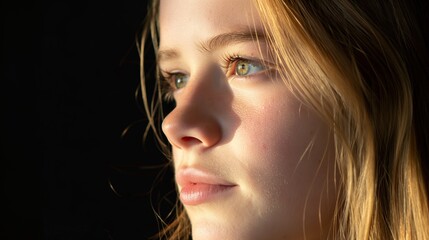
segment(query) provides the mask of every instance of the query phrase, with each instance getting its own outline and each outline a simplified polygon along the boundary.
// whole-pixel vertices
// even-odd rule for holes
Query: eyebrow
[[[260,40],[265,41],[266,38],[264,33],[260,31],[254,30],[256,31],[238,31],[223,33],[215,36],[206,41],[203,41],[198,44],[198,49],[203,52],[212,52],[218,49],[232,44],[236,44],[246,42],[255,41],[259,42]],[[179,53],[175,48],[167,49],[158,51],[157,58],[158,56],[158,62],[162,60],[163,61],[168,59],[177,58],[181,55]]]

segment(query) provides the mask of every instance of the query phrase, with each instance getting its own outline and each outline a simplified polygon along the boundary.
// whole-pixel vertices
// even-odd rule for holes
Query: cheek
[[[280,101],[275,98],[270,98],[262,100],[252,106],[249,106],[245,114],[241,114],[241,124],[237,132],[235,140],[243,145],[243,151],[250,152],[253,157],[247,161],[256,161],[252,164],[261,165],[260,167],[278,168],[280,165],[289,169],[296,164],[297,160],[304,152],[317,126],[314,126],[313,122],[307,111],[303,111],[301,105],[295,98],[289,97],[286,101]]]
[[[289,97],[285,100],[278,101],[278,96],[261,102],[253,110],[241,115],[242,123],[235,137],[236,144],[241,146],[239,152],[241,164],[247,174],[246,181],[250,192],[256,190],[264,198],[277,199],[282,202],[286,196],[291,201],[302,201],[306,199],[297,199],[306,194],[318,170],[323,171],[320,167],[322,157],[329,144],[328,139],[329,132],[326,126],[316,115],[310,112],[293,97]],[[294,195],[290,196],[292,191]]]

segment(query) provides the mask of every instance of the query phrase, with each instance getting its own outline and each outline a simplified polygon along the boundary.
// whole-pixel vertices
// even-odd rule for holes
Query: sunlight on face
[[[171,94],[177,105],[163,122],[163,130],[172,146],[176,178],[181,200],[191,221],[193,240],[228,239],[234,240],[271,239],[322,239],[328,231],[335,199],[333,147],[329,129],[319,117],[304,106],[276,76],[277,69],[265,43],[263,27],[258,12],[249,0],[218,0],[214,1],[194,0],[161,0],[160,11],[160,46],[158,54],[159,64],[164,80],[169,83]]]

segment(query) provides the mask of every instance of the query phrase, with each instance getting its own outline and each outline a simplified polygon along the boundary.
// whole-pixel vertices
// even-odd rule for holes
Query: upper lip
[[[235,186],[236,184],[230,182],[216,175],[206,171],[200,169],[187,167],[189,168],[183,168],[177,171],[176,176],[176,180],[178,185],[181,186],[191,185],[200,183],[201,184],[219,185],[230,186]]]

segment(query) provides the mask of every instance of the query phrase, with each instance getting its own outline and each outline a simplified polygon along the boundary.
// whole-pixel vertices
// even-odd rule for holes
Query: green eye
[[[241,59],[236,62],[235,69],[235,74],[239,76],[244,76],[256,73],[265,69],[261,64],[254,63],[247,60],[245,60]]]
[[[176,88],[176,89],[180,89],[186,86],[187,83],[189,78],[187,75],[181,73],[177,73],[177,74],[172,75],[172,81],[174,84]]]

